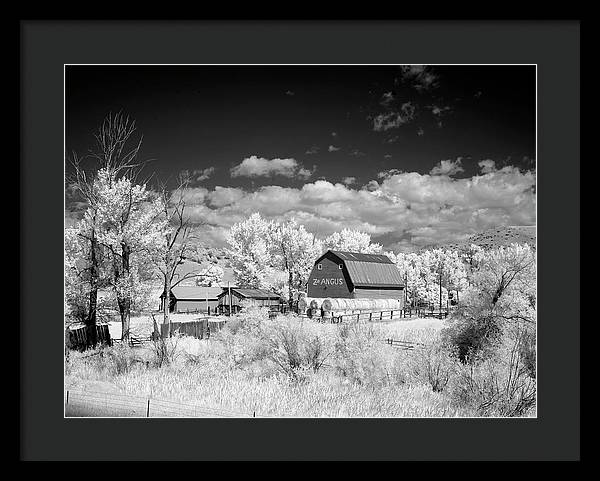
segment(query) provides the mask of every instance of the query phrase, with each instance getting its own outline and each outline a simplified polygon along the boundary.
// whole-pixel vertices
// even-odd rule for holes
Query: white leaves
[[[348,229],[344,229],[340,232],[336,232],[327,237],[323,242],[325,249],[372,254],[376,254],[381,252],[382,246],[376,243],[371,243],[371,236],[367,233],[355,230]]]

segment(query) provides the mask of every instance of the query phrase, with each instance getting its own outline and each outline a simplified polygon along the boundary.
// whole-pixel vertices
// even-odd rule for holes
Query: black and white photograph
[[[64,418],[537,418],[537,65],[531,64],[65,64],[64,69]]]

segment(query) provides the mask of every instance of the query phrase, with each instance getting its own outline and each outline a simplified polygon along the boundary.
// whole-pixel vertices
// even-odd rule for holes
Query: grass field
[[[261,416],[292,417],[425,417],[470,416],[474,413],[466,408],[454,406],[444,394],[432,391],[430,387],[407,374],[411,353],[400,351],[380,341],[387,337],[404,340],[428,341],[444,326],[444,320],[430,319],[411,319],[369,325],[371,340],[369,345],[357,345],[349,369],[354,372],[353,376],[340,376],[336,361],[327,362],[316,372],[304,370],[302,382],[293,382],[270,361],[259,356],[254,360],[240,362],[236,357],[243,350],[250,352],[256,347],[244,345],[251,340],[241,335],[234,335],[222,340],[202,340],[186,337],[170,339],[176,353],[170,363],[159,368],[151,367],[154,355],[151,345],[134,348],[121,347],[122,351],[99,356],[92,353],[73,353],[67,367],[65,389],[100,392],[159,398],[176,402],[193,403],[217,409],[257,413]],[[301,327],[326,342],[339,334],[340,325],[316,323],[304,320]],[[132,318],[132,330],[140,335],[152,328],[150,317]],[[72,406],[69,415],[108,415],[102,407],[86,413]],[[182,320],[184,315],[175,315],[172,320]],[[110,329],[120,329],[120,325],[116,324]],[[197,316],[189,315],[184,318],[192,319]]]

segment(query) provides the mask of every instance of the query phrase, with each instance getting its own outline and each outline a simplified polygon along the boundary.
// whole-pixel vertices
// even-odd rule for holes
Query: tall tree
[[[286,272],[287,276],[288,300],[291,308],[295,294],[304,290],[311,270],[315,260],[322,252],[322,243],[311,233],[307,232],[303,226],[298,224],[295,220],[279,223],[272,222],[270,228],[270,242],[273,254],[271,258],[275,267]]]
[[[136,129],[135,122],[120,113],[107,115],[95,135],[96,147],[83,157],[78,156],[74,151],[70,160],[75,172],[67,177],[68,186],[86,206],[85,219],[79,227],[79,235],[88,245],[80,251],[81,257],[79,262],[85,265],[85,281],[89,286],[87,293],[87,305],[85,315],[85,323],[88,329],[89,338],[92,345],[97,343],[96,327],[98,314],[98,293],[101,283],[101,270],[102,248],[98,241],[97,232],[98,228],[97,221],[98,200],[97,183],[97,173],[99,169],[107,169],[115,178],[126,173],[135,172],[142,164],[137,161],[137,156],[141,143],[141,137],[130,149],[129,144]],[[91,165],[87,165],[91,159]]]
[[[163,323],[168,324],[171,333],[170,316],[171,289],[185,280],[196,276],[200,272],[189,271],[175,282],[173,282],[178,267],[191,253],[196,251],[196,246],[190,244],[194,237],[190,221],[186,214],[186,190],[189,184],[189,178],[180,175],[178,187],[172,192],[167,189],[166,185],[161,186],[158,198],[158,206],[160,210],[160,218],[164,225],[163,236],[158,248],[154,257],[154,263],[159,271],[163,286]]]
[[[107,248],[111,261],[111,284],[115,294],[122,325],[122,340],[128,340],[130,335],[130,320],[133,301],[143,286],[139,274],[149,258],[154,257],[164,238],[165,222],[160,220],[161,206],[146,188],[146,184],[140,185],[136,184],[127,176],[116,179],[114,173],[106,169],[101,169],[98,174],[98,208],[97,212],[98,230],[97,234],[98,242]]]
[[[227,249],[238,286],[258,288],[271,288],[274,275],[274,270],[272,266],[272,255],[270,243],[270,224],[256,212],[247,219],[232,226],[227,237],[227,241],[229,245]]]
[[[336,250],[362,253],[369,254],[377,254],[382,252],[382,245],[371,242],[371,236],[367,233],[356,230],[348,229],[343,229],[342,231],[333,233],[323,241],[323,246],[324,250]]]

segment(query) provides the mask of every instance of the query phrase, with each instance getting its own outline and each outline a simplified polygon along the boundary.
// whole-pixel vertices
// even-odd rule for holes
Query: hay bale
[[[332,309],[332,303],[331,299],[327,298],[322,302],[321,307],[325,312],[330,312]]]
[[[310,308],[314,310],[314,309],[318,309],[320,308],[319,303],[316,299],[312,299],[309,304]]]

